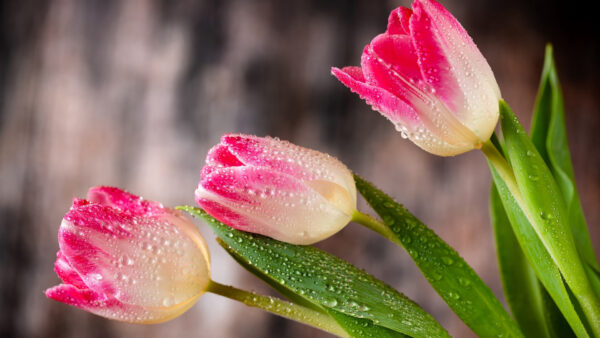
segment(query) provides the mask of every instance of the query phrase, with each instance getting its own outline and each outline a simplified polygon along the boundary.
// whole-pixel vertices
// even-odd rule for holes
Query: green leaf
[[[291,301],[299,305],[324,313],[327,311],[324,308],[306,299],[300,295],[287,288],[285,284],[281,284],[270,276],[264,273],[252,265],[242,257],[238,255],[233,251],[231,251],[228,245],[219,238],[217,238],[217,242],[223,247],[230,256],[243,267],[250,272],[261,279],[270,286]]]
[[[510,221],[507,215],[495,185],[492,185],[490,196],[490,208],[501,278],[506,299],[511,311],[525,335],[529,337],[567,337],[573,335],[561,314],[537,278],[535,271],[528,262],[511,227]],[[566,330],[559,326],[555,327],[556,324],[564,324]],[[555,332],[560,329],[559,333]]]
[[[519,205],[560,271],[564,279],[573,291],[594,331],[600,334],[600,301],[594,291],[578,253],[571,231],[566,211],[559,188],[544,161],[527,135],[515,115],[504,101],[500,101],[500,118],[505,144],[505,150],[520,192],[512,191]]]
[[[593,267],[588,265],[587,268],[588,276],[590,276],[591,281],[598,295],[599,293],[600,295],[600,272]]]
[[[561,275],[552,258],[539,238],[533,227],[515,199],[507,185],[490,162],[490,168],[495,186],[500,197],[505,211],[512,226],[513,233],[517,239],[524,254],[534,270],[538,278],[561,311],[575,333],[579,337],[589,337],[589,336],[575,309],[571,301]]]
[[[586,268],[589,276],[596,283],[596,293],[600,295],[600,280],[596,277],[600,270],[594,251],[577,191],[568,143],[565,122],[565,115],[562,94],[553,57],[552,48],[549,44],[546,48],[545,60],[536,105],[533,116],[531,131],[531,140],[549,168],[559,187],[567,209],[569,222],[579,253],[586,264]]]
[[[331,309],[327,309],[328,314],[337,321],[337,323],[345,329],[351,337],[378,338],[384,338],[410,337],[397,332],[374,324],[372,320],[353,317]]]
[[[558,308],[554,301],[544,288],[542,293],[544,306],[546,310],[544,314],[549,330],[551,337],[556,338],[562,338],[575,337],[575,334],[571,328],[563,315]],[[589,327],[586,326],[586,330],[589,332]]]
[[[384,328],[413,337],[450,337],[436,320],[415,303],[389,286],[363,271],[344,261],[315,247],[294,245],[277,241],[266,237],[236,230],[218,221],[199,208],[189,207],[178,207],[205,220],[217,235],[227,251],[239,261],[243,260],[246,266],[252,266],[254,271],[267,276],[274,282],[306,300],[327,310],[332,310],[351,317],[368,320],[375,324],[364,328],[372,327],[378,333]]]
[[[521,331],[491,291],[466,262],[447,244],[437,235],[403,207],[387,195],[359,176],[355,175],[357,189],[395,235],[398,243],[406,249],[416,264],[437,292],[459,317],[478,335],[484,337],[522,337]]]
[[[242,257],[236,254],[228,245],[218,238],[217,241],[240,265],[259,278],[264,281],[280,293],[291,301],[295,303],[329,315],[347,332],[350,337],[378,338],[381,337],[409,337],[403,334],[374,324],[371,320],[354,317],[347,315],[329,308],[325,308],[306,299],[289,288],[284,284],[280,284],[270,276],[257,269]]]

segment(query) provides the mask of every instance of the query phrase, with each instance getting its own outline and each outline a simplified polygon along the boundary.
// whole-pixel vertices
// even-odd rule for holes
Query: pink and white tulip
[[[295,244],[311,244],[324,239],[342,229],[351,219],[356,207],[356,188],[352,174],[340,161],[326,154],[294,145],[288,142],[272,138],[230,134],[223,136],[220,143],[212,148],[206,157],[206,164],[201,173],[201,180],[195,194],[197,203],[215,218],[236,229],[261,234],[282,241]]]
[[[390,13],[386,32],[375,37],[364,49],[360,67],[331,68],[333,75],[396,125],[397,130],[424,150],[440,156],[450,156],[462,153],[478,147],[490,138],[498,119],[500,91],[489,65],[460,23],[441,5],[433,0],[415,0],[411,9],[400,7]]]
[[[89,190],[87,199],[74,199],[73,205],[61,223],[58,236],[60,250],[57,254],[55,270],[64,283],[46,290],[47,297],[85,310],[110,319],[139,323],[156,323],[168,320],[179,315],[191,307],[204,292],[210,281],[210,263],[208,249],[200,233],[190,220],[178,212],[116,188],[96,187]]]

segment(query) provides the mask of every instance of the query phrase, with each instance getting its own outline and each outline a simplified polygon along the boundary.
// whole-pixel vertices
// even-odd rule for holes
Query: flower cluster
[[[48,297],[111,319],[140,323],[155,323],[173,318],[190,308],[210,285],[210,263],[208,249],[200,233],[191,221],[178,212],[116,188],[97,187],[90,190],[86,199],[76,199],[61,223],[58,238],[60,248],[54,268],[63,283],[45,291]],[[403,136],[428,152],[443,156],[456,155],[478,147],[489,138],[497,122],[500,92],[489,66],[467,33],[451,14],[434,0],[415,0],[412,10],[401,6],[391,13],[386,32],[377,36],[364,48],[360,67],[333,68],[331,73],[394,123]],[[331,156],[273,138],[228,133],[208,152],[195,195],[197,204],[216,219],[236,229],[263,235],[293,244],[308,245],[329,237],[347,225],[356,213],[357,192],[353,176],[346,166]]]

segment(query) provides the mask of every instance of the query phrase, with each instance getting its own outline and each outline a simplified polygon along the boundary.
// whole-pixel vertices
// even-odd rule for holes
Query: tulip
[[[210,265],[208,248],[200,233],[190,220],[177,211],[164,207],[158,203],[149,201],[116,188],[104,187],[91,188],[86,199],[74,199],[73,204],[61,223],[58,236],[60,249],[55,264],[55,271],[64,283],[46,290],[47,297],[85,310],[110,319],[138,323],[158,323],[174,318],[190,308],[205,291],[210,282]]]
[[[409,138],[418,146],[431,153],[442,156],[451,156],[477,148],[490,138],[498,119],[501,94],[490,67],[464,28],[443,6],[432,0],[415,0],[411,9],[400,7],[391,12],[386,32],[377,36],[364,48],[360,67],[332,68],[332,74],[369,104],[392,122],[405,138]]]
[[[212,148],[206,157],[206,164],[201,173],[201,180],[195,194],[196,202],[207,212],[220,221],[239,230],[261,234],[282,241],[294,244],[311,244],[326,238],[341,230],[351,219],[356,207],[356,188],[352,174],[340,161],[326,154],[294,145],[275,138],[231,134],[222,136],[220,143]]]

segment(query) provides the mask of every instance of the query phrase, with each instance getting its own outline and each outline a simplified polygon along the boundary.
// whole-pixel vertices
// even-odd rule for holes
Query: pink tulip
[[[74,199],[73,205],[62,221],[58,235],[59,249],[54,269],[64,283],[46,290],[47,297],[85,310],[110,319],[139,323],[155,323],[168,320],[186,311],[204,292],[210,281],[210,265],[208,249],[200,233],[191,221],[178,212],[116,188],[94,187],[88,193],[88,199]]]
[[[415,0],[411,9],[399,7],[390,14],[386,32],[375,37],[364,49],[360,67],[331,68],[333,75],[396,125],[397,129],[421,148],[431,153],[443,156],[450,156],[462,153],[478,147],[490,138],[498,119],[500,92],[490,67],[468,34],[456,19],[442,6],[434,0]]]
[[[206,166],[202,169],[201,180],[195,194],[197,203],[212,216],[233,228],[264,235],[293,244],[311,244],[328,237],[340,230],[349,222],[356,207],[356,189],[352,174],[340,161],[326,154],[294,145],[277,139],[243,135],[224,135],[220,143],[211,149],[206,158]]]

